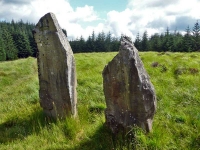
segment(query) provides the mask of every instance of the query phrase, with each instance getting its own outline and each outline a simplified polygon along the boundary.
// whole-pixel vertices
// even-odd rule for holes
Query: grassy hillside
[[[87,54],[75,54],[77,68],[78,88],[77,86],[78,96],[78,111],[79,117],[75,119],[69,118],[63,121],[51,122],[45,118],[39,105],[38,89],[37,66],[36,59],[32,58],[0,63],[0,150],[15,149],[29,149],[33,150],[44,149],[90,150],[112,150],[114,142],[110,133],[104,125],[105,120],[104,117],[105,102],[102,85],[102,71],[104,67],[117,53],[89,53]],[[136,130],[136,139],[134,143],[137,149],[192,149],[197,150],[200,146],[200,57],[200,53],[164,53],[149,52],[145,53],[140,53],[141,58],[156,90],[158,103],[157,112],[154,119],[153,132],[146,135],[140,130]],[[125,149],[120,141],[116,141],[117,149]]]

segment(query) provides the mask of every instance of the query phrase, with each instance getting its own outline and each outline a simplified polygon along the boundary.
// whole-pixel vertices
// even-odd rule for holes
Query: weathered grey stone
[[[156,108],[156,98],[154,88],[150,81],[147,73],[144,68],[143,64],[139,56],[138,51],[134,46],[129,38],[125,36],[121,36],[121,44],[119,52],[108,65],[104,67],[103,74],[103,85],[106,102],[107,107],[105,111],[106,120],[106,124],[110,127],[113,133],[117,133],[121,128],[126,132],[136,125],[148,132],[151,131],[152,127],[153,118]]]
[[[33,31],[35,40],[37,44],[38,50],[38,55],[37,59],[38,64],[39,84],[40,88],[39,90],[40,104],[46,114],[51,117],[56,118],[63,118],[67,116],[67,115],[71,115],[75,116],[77,112],[76,107],[77,99],[76,88],[77,84],[76,75],[76,70],[75,61],[72,50],[68,41],[61,28],[58,23],[57,19],[53,13],[48,13],[40,19]]]

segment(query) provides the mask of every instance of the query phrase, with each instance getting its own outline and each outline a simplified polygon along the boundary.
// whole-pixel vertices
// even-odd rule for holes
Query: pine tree
[[[6,55],[4,43],[2,38],[2,34],[1,25],[0,28],[0,61],[5,61],[6,59]]]
[[[106,36],[105,43],[105,51],[110,52],[111,50],[111,35],[110,30]]]
[[[184,52],[189,52],[193,51],[192,44],[193,41],[190,28],[189,29],[189,25],[186,29],[186,33],[183,38],[183,48],[182,48]]]
[[[173,35],[170,36],[172,43],[171,50],[172,52],[176,52],[180,51],[180,52],[184,51],[182,45],[183,41],[183,37],[182,34],[181,34],[177,31],[175,30]]]
[[[139,50],[141,50],[141,41],[139,33],[138,32],[134,43],[135,47]]]
[[[34,35],[29,35],[29,37],[28,37],[31,49],[31,52],[33,57],[37,57],[38,49],[37,50],[37,45],[33,36]]]
[[[3,29],[3,38],[4,36],[3,40],[5,47],[6,56],[6,60],[12,60],[17,59],[17,50],[14,43],[13,39],[10,33],[5,29]]]
[[[112,37],[111,44],[111,50],[114,51],[118,51],[120,46],[120,43],[119,38],[115,37]]]
[[[195,50],[200,50],[200,26],[198,22],[198,20],[194,25],[193,30],[193,34],[194,44],[193,42],[194,46],[194,50],[197,51]]]
[[[106,47],[105,49],[105,41],[104,43],[105,39],[105,33],[102,31],[103,32],[99,33],[96,39],[96,42],[95,43],[97,52],[101,52],[105,51]]]
[[[72,43],[72,47],[75,53],[77,53],[82,52],[80,46],[79,41],[80,43],[80,39],[78,38],[76,38],[73,42],[72,40],[73,45]]]
[[[173,39],[171,35],[170,36],[169,28],[167,27],[164,37],[162,45],[162,49],[165,51],[172,51],[172,47],[173,43],[172,44],[173,40]]]
[[[96,36],[94,31],[93,31],[91,36],[92,44],[92,51],[96,51]]]
[[[17,49],[18,51],[18,58],[26,58],[30,56],[32,56],[32,54],[30,44],[28,39],[26,35],[22,32],[17,32],[13,34],[13,38]]]
[[[77,41],[76,40],[72,40],[70,41],[69,42],[71,47],[74,53],[78,53],[79,52],[77,46]]]
[[[148,51],[149,49],[149,44],[147,31],[146,30],[143,34],[141,44],[141,50],[144,51]]]
[[[160,52],[161,50],[161,42],[160,37],[158,33],[155,33],[155,34],[151,36],[150,41],[150,48],[151,50]]]
[[[93,50],[93,44],[91,36],[89,36],[86,42],[86,48],[88,52],[92,52]]]
[[[101,34],[101,51],[105,52],[106,50],[106,41],[105,43],[106,39],[106,36],[104,32],[103,31],[99,34]]]
[[[85,48],[86,46],[85,47],[86,43],[85,40],[82,35],[81,36],[78,43],[80,53],[81,52],[87,52],[87,49]]]
[[[91,37],[93,42],[96,40],[96,36],[94,31],[93,29],[92,36]]]
[[[97,53],[98,51],[99,53],[102,49],[101,48],[101,33],[98,33],[95,43]]]

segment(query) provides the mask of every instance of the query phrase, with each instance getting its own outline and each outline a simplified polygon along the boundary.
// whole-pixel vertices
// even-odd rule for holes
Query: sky
[[[110,31],[112,35],[118,37],[122,34],[129,36],[134,39],[138,32],[141,37],[146,30],[149,36],[155,33],[165,33],[167,26],[172,33],[176,30],[184,33],[184,32],[188,25],[191,29],[198,20],[200,21],[200,0],[0,0],[0,20],[11,21],[12,19],[16,21],[23,20],[24,22],[37,23],[41,17],[45,15],[46,13],[51,12],[55,14],[61,27],[67,30],[68,37],[72,39],[78,38],[82,35],[86,40],[90,34],[91,35],[93,31],[97,33],[104,31],[106,33]]]

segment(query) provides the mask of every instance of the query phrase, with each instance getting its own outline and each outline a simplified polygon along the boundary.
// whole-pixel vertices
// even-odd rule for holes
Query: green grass
[[[39,104],[38,89],[37,64],[36,59],[32,58],[22,59],[14,61],[0,63],[0,150],[15,149],[29,149],[33,150],[44,149],[90,150],[111,150],[116,143],[116,149],[127,149],[120,140],[114,141],[110,132],[104,125],[105,119],[104,120],[105,99],[103,94],[102,77],[102,71],[104,67],[117,53],[86,53],[84,54],[75,54],[77,69],[77,73],[78,85],[77,89],[78,95],[78,116],[76,119],[68,118],[62,121],[52,122],[46,119]],[[153,133],[145,134],[139,129],[134,130],[135,134],[135,139],[132,144],[134,143],[136,149],[162,149],[179,149],[198,150],[200,147],[200,59],[200,53],[165,53],[148,52],[144,53],[140,53],[141,58],[156,90],[158,104],[156,113],[154,118],[153,129]]]

